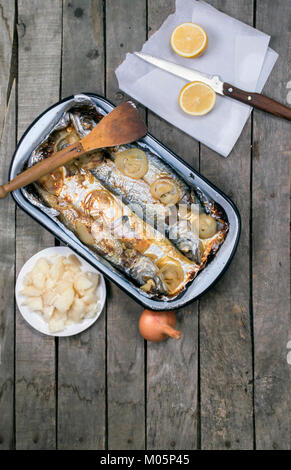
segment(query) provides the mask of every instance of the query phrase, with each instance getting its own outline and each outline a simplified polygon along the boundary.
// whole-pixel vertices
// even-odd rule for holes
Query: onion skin
[[[167,311],[161,312],[149,310],[145,309],[142,314],[139,321],[139,331],[143,338],[149,341],[154,342],[160,342],[165,340],[170,337],[177,339],[181,339],[181,332],[174,329],[176,322],[176,317],[174,311]]]

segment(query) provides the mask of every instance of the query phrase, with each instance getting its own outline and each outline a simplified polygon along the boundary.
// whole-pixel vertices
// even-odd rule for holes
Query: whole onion
[[[145,309],[142,314],[139,321],[139,329],[140,333],[146,340],[154,342],[160,342],[165,340],[170,337],[177,339],[181,339],[181,332],[174,329],[176,322],[176,317],[174,311],[165,311],[161,312],[149,310]]]

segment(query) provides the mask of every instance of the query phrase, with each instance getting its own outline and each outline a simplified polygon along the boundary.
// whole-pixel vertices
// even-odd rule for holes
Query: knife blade
[[[236,100],[257,108],[282,118],[289,120],[291,120],[291,109],[288,107],[266,96],[258,93],[244,91],[228,83],[221,81],[220,77],[217,75],[210,76],[193,69],[188,68],[172,62],[146,54],[135,51],[135,55],[147,62],[172,74],[180,77],[190,82],[196,81],[200,81],[208,85],[217,93],[223,96],[227,96]]]
[[[170,73],[180,77],[190,82],[195,81],[201,81],[213,88],[216,93],[223,95],[223,83],[218,76],[209,77],[207,75],[193,69],[188,68],[166,60],[142,53],[135,52],[135,56],[136,55],[141,58],[147,62],[152,64]]]

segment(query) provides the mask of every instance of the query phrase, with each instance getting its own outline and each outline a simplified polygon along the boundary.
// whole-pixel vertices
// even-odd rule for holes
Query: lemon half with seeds
[[[216,100],[216,94],[214,90],[209,86],[203,83],[204,82],[195,81],[189,83],[183,87],[180,93],[179,98],[179,105],[184,112],[190,115],[195,116],[202,116],[206,114],[212,110],[215,104]]]
[[[207,46],[208,42],[208,38],[206,33],[204,29],[200,26],[196,24],[191,22],[187,22],[179,25],[175,28],[171,36],[171,46],[174,51],[181,56],[187,58],[193,58],[198,56],[202,54],[205,50]]]

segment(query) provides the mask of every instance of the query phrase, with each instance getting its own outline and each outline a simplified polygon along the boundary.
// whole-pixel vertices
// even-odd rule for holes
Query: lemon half
[[[205,50],[207,46],[208,42],[208,38],[206,33],[204,29],[200,26],[196,24],[191,22],[187,22],[179,25],[175,28],[171,36],[171,46],[174,51],[181,56],[187,58],[193,58],[198,56],[202,54]]]
[[[179,104],[182,110],[186,113],[190,115],[197,116],[202,116],[206,114],[212,110],[215,104],[216,100],[216,94],[214,90],[209,86],[203,83],[204,82],[194,81],[184,86],[181,91],[179,97]]]

